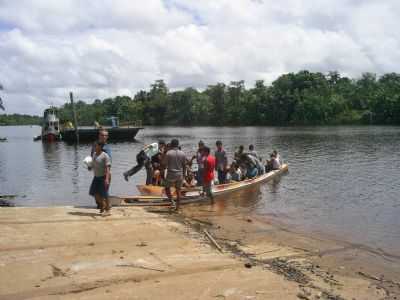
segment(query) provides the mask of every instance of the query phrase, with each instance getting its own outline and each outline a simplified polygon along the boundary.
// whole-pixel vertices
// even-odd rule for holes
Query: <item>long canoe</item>
[[[138,185],[136,186],[141,195],[154,196],[166,196],[165,187],[161,186],[153,185]],[[190,188],[183,187],[181,191],[183,195],[184,195],[189,192],[200,191],[202,190],[202,187],[188,187]],[[172,195],[176,195],[176,193],[175,188],[171,188],[171,191]]]
[[[216,185],[212,188],[214,197],[234,192],[262,183],[269,181],[281,174],[288,171],[288,165],[284,163],[279,170],[274,170],[257,177],[238,182]],[[155,195],[117,196],[110,196],[111,205],[116,206],[169,206],[170,203],[167,197],[161,194],[157,191],[160,194]],[[187,204],[209,200],[207,196],[202,195],[201,191],[197,189],[187,190],[183,197],[181,199],[181,204]]]

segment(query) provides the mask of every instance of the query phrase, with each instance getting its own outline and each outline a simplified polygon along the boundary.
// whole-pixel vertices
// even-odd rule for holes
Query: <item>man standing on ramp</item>
[[[179,142],[177,139],[173,139],[170,144],[171,148],[166,154],[164,158],[164,165],[167,169],[166,182],[166,193],[170,201],[172,206],[175,210],[179,209],[181,194],[181,189],[184,177],[186,166],[186,159],[185,155],[183,151],[179,150]],[[177,197],[175,202],[172,198],[171,187],[175,187]]]

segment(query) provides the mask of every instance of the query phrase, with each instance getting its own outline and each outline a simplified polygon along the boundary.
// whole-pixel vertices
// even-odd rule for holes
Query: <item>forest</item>
[[[34,116],[22,114],[0,114],[0,126],[19,125],[40,125],[42,121],[42,118],[38,116]]]
[[[163,80],[157,80],[146,90],[139,90],[133,98],[126,96],[118,96],[101,100],[97,99],[91,104],[80,101],[75,102],[79,125],[93,125],[94,120],[106,125],[110,116],[118,116],[121,124],[127,124],[139,121],[144,125],[215,126],[270,126],[303,125],[386,124],[400,124],[400,74],[394,73],[385,74],[379,77],[372,73],[365,73],[357,79],[351,79],[336,72],[322,73],[303,70],[296,73],[288,73],[280,76],[268,86],[263,80],[256,81],[253,87],[246,88],[244,81],[233,81],[228,84],[222,83],[211,85],[201,91],[192,87],[171,91]],[[61,121],[72,120],[72,108],[69,102],[58,109]],[[0,114],[0,124],[3,119]]]

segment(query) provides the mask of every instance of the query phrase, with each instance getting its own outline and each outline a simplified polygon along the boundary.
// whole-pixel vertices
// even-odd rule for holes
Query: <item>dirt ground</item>
[[[398,259],[352,245],[301,235],[281,226],[243,213],[218,214],[218,206],[203,205],[187,207],[178,214],[172,213],[167,209],[146,209],[130,207],[113,208],[112,216],[102,217],[95,209],[70,207],[28,208],[5,207],[0,209],[0,299],[182,299],[400,299],[399,266]]]

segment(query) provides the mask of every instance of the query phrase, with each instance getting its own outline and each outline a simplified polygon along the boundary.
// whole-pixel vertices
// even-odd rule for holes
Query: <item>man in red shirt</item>
[[[209,148],[205,146],[202,150],[203,154],[204,171],[203,176],[203,191],[211,200],[213,203],[213,197],[211,185],[214,178],[214,173],[216,161],[215,162],[215,157],[210,154],[210,148]]]

